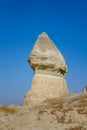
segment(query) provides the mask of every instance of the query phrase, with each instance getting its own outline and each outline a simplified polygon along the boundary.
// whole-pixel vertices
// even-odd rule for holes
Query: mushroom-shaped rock
[[[39,35],[38,39],[37,39],[32,51],[31,52],[31,53],[28,60],[29,61],[31,66],[35,72],[36,73],[45,73],[45,72],[49,74],[50,71],[50,74],[55,75],[59,75],[64,76],[65,72],[66,74],[67,68],[67,67],[64,59],[60,52],[56,47],[53,42],[52,42],[48,36],[44,31],[41,35]]]
[[[31,88],[27,93],[25,96],[24,102],[23,105],[33,105],[43,101],[49,98],[53,98],[61,96],[67,93],[68,93],[66,82],[64,78],[65,75],[67,71],[67,66],[63,57],[59,50],[57,48],[52,41],[44,31],[41,35],[39,35],[32,50],[28,59],[29,62],[35,73],[33,79]]]

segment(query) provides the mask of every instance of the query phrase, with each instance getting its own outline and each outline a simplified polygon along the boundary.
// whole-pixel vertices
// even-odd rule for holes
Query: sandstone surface
[[[83,88],[83,92],[86,93],[87,93],[87,86],[86,86]]]
[[[50,74],[55,75],[59,75],[63,76],[66,72],[67,71],[67,67],[64,59],[62,55],[53,42],[44,31],[43,33],[39,35],[36,41],[32,51],[31,52],[29,57],[28,60],[29,61],[32,68],[34,69],[35,73],[49,74],[52,75]]]
[[[78,94],[70,94],[64,97],[55,98],[46,100],[36,105],[30,107],[28,106],[24,106],[18,107],[15,112],[12,113],[11,108],[7,107],[9,108],[9,111],[4,108],[4,105],[2,110],[1,108],[0,111],[0,130],[87,130],[87,93],[82,93]],[[11,112],[11,113],[9,112],[10,110]]]
[[[45,32],[43,32],[43,33],[39,35],[32,50],[28,59],[29,62],[31,66],[34,71],[34,75],[32,83],[31,88],[26,94],[25,96],[23,105],[33,105],[41,102],[46,99],[51,98],[55,98],[61,96],[62,96],[68,93],[67,85],[64,77],[67,71],[67,66],[65,61],[62,55],[55,45]]]

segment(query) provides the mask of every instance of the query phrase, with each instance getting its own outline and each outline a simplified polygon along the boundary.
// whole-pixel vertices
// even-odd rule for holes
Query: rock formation
[[[87,130],[87,93],[81,93],[77,94],[68,94],[67,96],[65,95],[64,97],[60,97],[53,99],[46,100],[40,103],[30,107],[31,106],[4,106],[0,105],[0,130]]]
[[[83,92],[86,93],[87,93],[87,86],[86,86],[83,88]]]
[[[41,102],[47,99],[51,98],[55,98],[63,95],[68,93],[67,86],[66,82],[64,78],[67,71],[67,67],[64,59],[61,53],[60,52],[44,31],[41,35],[39,35],[33,48],[33,49],[30,54],[28,61],[30,64],[35,73],[34,74],[34,75],[31,88],[27,94],[25,96],[23,105],[33,105]]]
[[[59,51],[55,46],[51,40],[49,38],[46,33],[42,33],[38,38],[30,55],[28,60],[35,73],[33,78],[32,85],[30,90],[25,96],[24,102],[23,104],[27,106],[18,106],[14,105],[6,106],[0,105],[0,130],[87,130],[87,86],[85,86],[82,93],[68,93],[66,82],[64,78],[67,71],[67,67],[63,57]]]

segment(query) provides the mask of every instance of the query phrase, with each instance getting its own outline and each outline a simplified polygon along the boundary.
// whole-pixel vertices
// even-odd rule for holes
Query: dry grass
[[[73,128],[68,128],[65,130],[87,130],[86,128],[83,128],[83,126],[77,126]]]
[[[18,110],[21,108],[17,106],[2,106],[1,104],[0,109],[0,111],[4,112],[8,114],[13,114]]]
[[[81,108],[78,108],[77,110],[78,114],[82,114],[87,115],[87,108],[83,108],[85,107]]]
[[[57,108],[62,109],[63,107],[64,99],[62,98],[56,98],[47,100],[44,101],[46,105],[45,107],[48,108]]]
[[[72,96],[74,97],[62,98],[64,97],[59,98],[49,99],[45,100],[42,104],[44,104],[42,106],[38,106],[37,109],[39,110],[39,114],[46,112],[47,109],[51,109],[51,113],[52,115],[56,115],[56,112],[59,111],[63,113],[68,113],[70,111],[77,110],[77,113],[80,114],[87,114],[87,95],[79,94],[81,95],[74,96],[76,97]],[[65,105],[66,104],[68,105]]]
[[[41,114],[48,112],[45,110],[40,110],[39,113],[39,115],[43,115]]]

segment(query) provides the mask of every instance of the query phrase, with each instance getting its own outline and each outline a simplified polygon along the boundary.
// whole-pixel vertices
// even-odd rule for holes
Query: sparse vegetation
[[[39,113],[40,115],[48,111],[43,110],[40,110]]]
[[[77,126],[73,128],[68,128],[65,130],[87,130],[86,128],[83,128],[83,126]]]
[[[5,112],[7,114],[14,114],[16,111],[20,109],[19,107],[15,106],[2,106],[1,104],[0,109],[0,111]]]
[[[49,108],[57,108],[62,109],[63,107],[64,99],[62,98],[56,98],[52,99],[48,99],[43,102],[47,105],[44,107]]]
[[[78,108],[77,110],[78,114],[83,114],[87,115],[87,108],[81,107],[83,108]]]
[[[1,128],[9,128],[9,130],[14,129],[15,129],[14,123],[15,121],[17,126],[20,129],[24,128],[24,127],[29,129],[33,128],[34,123],[36,128],[37,128],[40,126],[42,128],[44,128],[45,123],[46,124],[48,128],[48,124],[50,129],[50,127],[52,123],[55,130],[60,124],[61,128],[65,128],[65,130],[87,130],[87,94],[84,94],[84,96],[81,92],[81,94],[75,94],[64,97],[57,98],[53,99],[48,99],[43,102],[31,107],[20,107],[12,105],[13,106],[0,106],[0,111],[2,118],[1,116],[0,121],[1,125],[0,123]],[[17,116],[18,113],[18,118]],[[8,122],[9,120],[9,124]],[[20,109],[21,108],[23,109]]]

